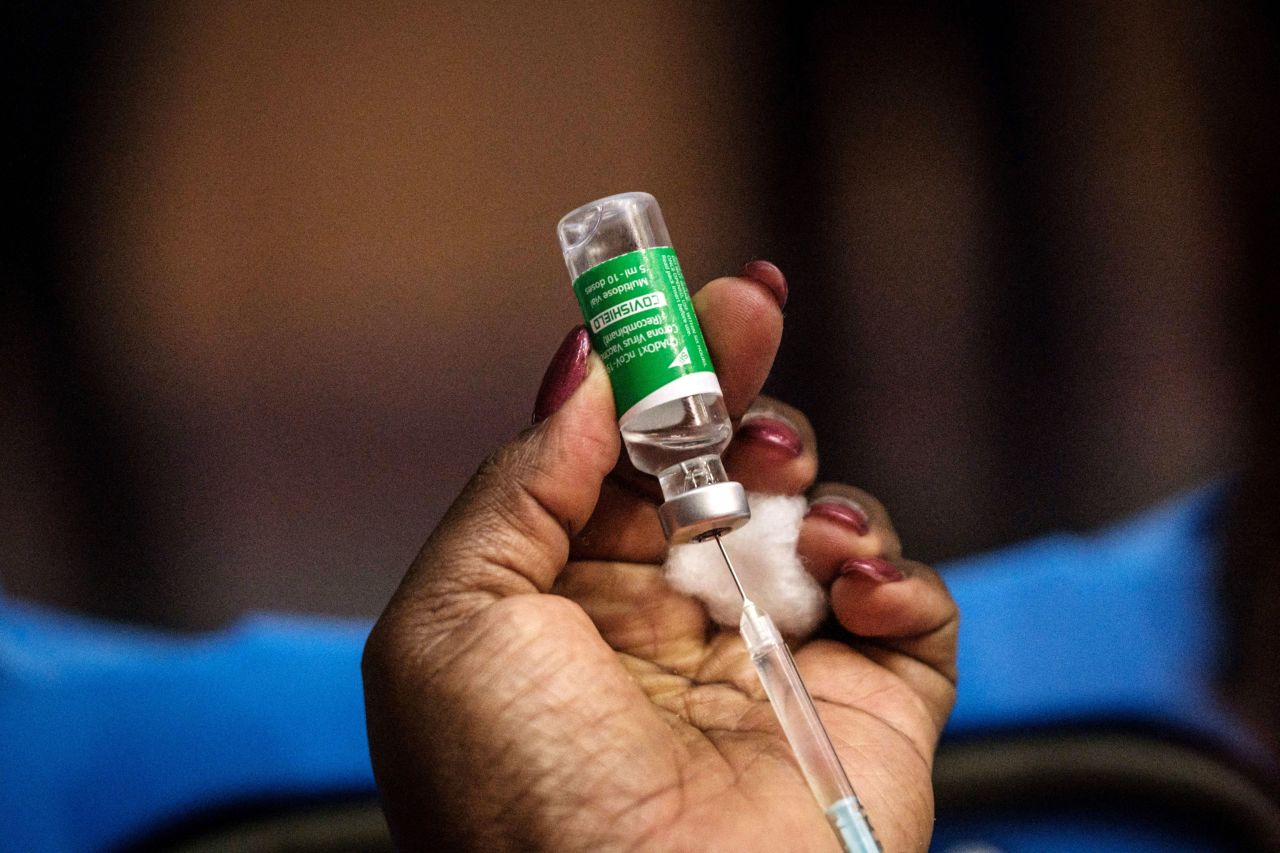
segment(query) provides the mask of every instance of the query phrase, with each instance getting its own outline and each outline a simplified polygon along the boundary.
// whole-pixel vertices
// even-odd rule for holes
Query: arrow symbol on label
[[[668,368],[673,368],[685,366],[691,366],[691,359],[687,347],[684,347],[674,360],[668,366]]]

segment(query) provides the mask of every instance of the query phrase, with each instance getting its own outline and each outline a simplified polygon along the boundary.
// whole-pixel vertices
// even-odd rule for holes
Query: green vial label
[[[676,390],[698,393],[709,390],[718,393],[719,387],[674,249],[663,247],[633,251],[602,263],[581,274],[572,284],[590,333],[593,348],[601,357],[611,378],[617,412],[621,421],[650,407],[687,394]],[[678,381],[671,396],[657,393]]]

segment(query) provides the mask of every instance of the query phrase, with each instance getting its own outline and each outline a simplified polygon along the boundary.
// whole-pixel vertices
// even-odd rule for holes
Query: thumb
[[[519,594],[548,591],[568,559],[570,538],[585,525],[597,504],[603,479],[617,462],[620,443],[609,380],[601,360],[582,345],[586,374],[555,412],[502,447],[485,461],[426,542],[387,610],[409,607],[414,622],[430,621],[438,637],[497,599]],[[558,357],[549,372],[567,369],[562,358]],[[580,327],[571,332],[566,344],[586,331]],[[582,373],[582,362],[567,367]]]

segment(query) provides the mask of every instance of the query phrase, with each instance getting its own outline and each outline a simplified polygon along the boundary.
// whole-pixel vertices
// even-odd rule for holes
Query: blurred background
[[[0,582],[7,593],[92,613],[191,629],[218,625],[255,608],[373,616],[452,497],[490,449],[526,424],[544,365],[578,314],[552,230],[564,211],[604,194],[642,189],[658,196],[690,283],[732,273],[754,257],[777,262],[792,283],[785,344],[769,391],[811,413],[822,441],[823,476],[867,487],[890,505],[911,555],[933,562],[1056,529],[1096,526],[1235,468],[1245,445],[1250,396],[1240,331],[1273,238],[1257,211],[1272,209],[1276,92],[1273,15],[1247,6],[1129,0],[1056,7],[1007,3],[786,4],[380,3],[18,4],[11,45],[16,225],[0,319]]]

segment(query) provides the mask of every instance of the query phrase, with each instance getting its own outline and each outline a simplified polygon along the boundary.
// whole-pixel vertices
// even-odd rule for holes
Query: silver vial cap
[[[693,541],[714,532],[736,529],[747,522],[751,515],[745,490],[740,483],[730,481],[712,484],[696,488],[667,500],[659,508],[659,515],[664,532],[669,542],[674,545]]]

